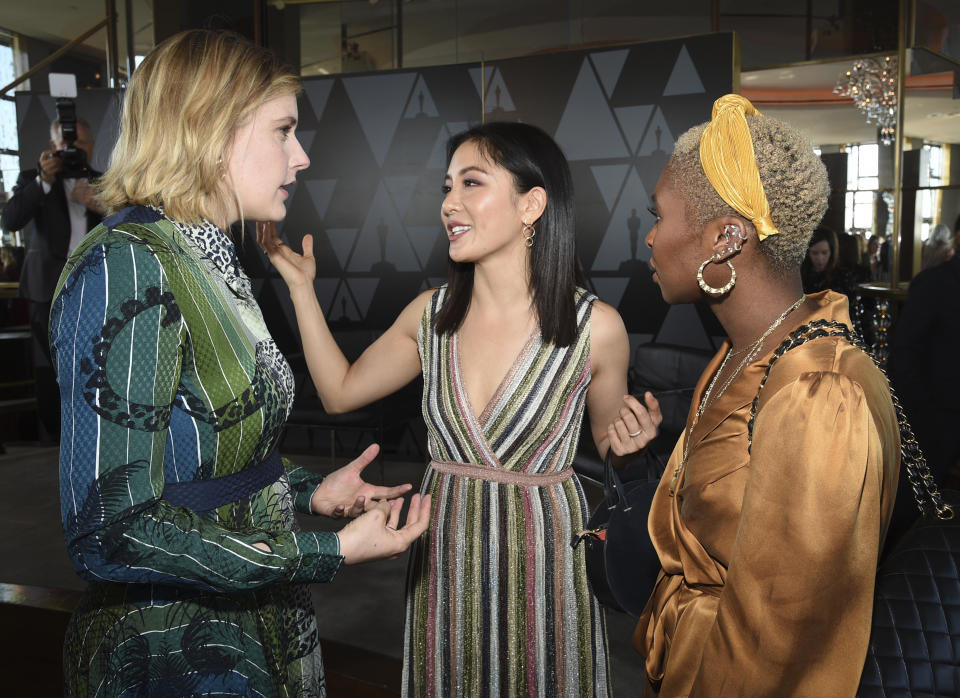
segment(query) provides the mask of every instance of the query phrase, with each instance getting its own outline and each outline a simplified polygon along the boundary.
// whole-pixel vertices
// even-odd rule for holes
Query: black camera
[[[92,172],[87,161],[86,152],[76,147],[75,143],[77,139],[77,122],[75,104],[71,98],[56,98],[56,110],[62,136],[65,145],[63,149],[55,152],[55,156],[60,157],[62,164],[60,175],[64,178],[88,178],[92,176]]]
[[[56,99],[57,116],[65,147],[61,150],[56,151],[54,155],[60,158],[62,164],[60,176],[64,178],[88,178],[92,176],[92,172],[87,161],[86,152],[76,147],[77,133],[77,124],[76,109],[74,100],[77,96],[76,79],[73,74],[49,73],[50,95]]]

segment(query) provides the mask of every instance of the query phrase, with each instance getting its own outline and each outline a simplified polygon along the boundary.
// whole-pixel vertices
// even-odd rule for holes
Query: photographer
[[[48,337],[50,303],[55,285],[70,252],[87,232],[102,220],[102,209],[95,199],[95,188],[90,181],[101,174],[88,168],[94,144],[88,123],[78,118],[71,124],[64,119],[66,128],[62,128],[59,119],[50,126],[50,148],[40,153],[36,168],[21,172],[12,196],[3,209],[0,223],[6,231],[20,230],[32,220],[35,224],[35,233],[30,236],[20,278],[19,296],[30,301],[30,321],[34,342],[34,363],[39,417],[50,437],[56,440],[60,432],[60,411],[59,394],[50,360]]]

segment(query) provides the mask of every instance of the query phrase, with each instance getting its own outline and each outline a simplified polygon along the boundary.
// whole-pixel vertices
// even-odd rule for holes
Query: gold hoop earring
[[[528,248],[533,246],[536,234],[536,230],[533,224],[524,223],[521,232]]]
[[[697,281],[699,286],[704,292],[713,297],[720,297],[728,293],[734,287],[736,280],[736,271],[733,265],[728,259],[726,263],[731,272],[731,277],[727,283],[723,287],[717,288],[713,287],[706,283],[703,277],[703,272],[707,265],[712,262],[720,263],[716,256],[712,256],[704,261],[700,266],[697,273]]]

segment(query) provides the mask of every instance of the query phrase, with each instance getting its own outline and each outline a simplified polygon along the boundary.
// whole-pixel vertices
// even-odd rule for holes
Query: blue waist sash
[[[173,505],[190,509],[199,512],[209,511],[247,497],[278,480],[284,472],[281,457],[275,449],[263,462],[232,474],[206,480],[165,483],[161,498]]]

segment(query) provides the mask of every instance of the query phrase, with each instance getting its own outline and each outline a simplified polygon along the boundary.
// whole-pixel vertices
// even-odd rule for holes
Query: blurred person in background
[[[67,145],[59,121],[50,124],[50,146],[39,154],[36,168],[21,171],[11,197],[0,214],[0,224],[5,231],[19,231],[32,221],[35,231],[29,238],[20,276],[19,296],[29,302],[30,325],[34,344],[34,369],[38,413],[49,438],[56,441],[60,433],[60,396],[50,355],[48,330],[52,295],[69,253],[77,246],[85,234],[102,220],[104,209],[95,197],[95,180],[101,174],[91,169],[85,177],[65,176],[61,154]],[[81,117],[76,124],[77,137],[72,146],[84,154],[87,164],[92,160],[94,145],[90,125]]]
[[[948,225],[941,223],[934,227],[928,239],[923,243],[922,250],[921,266],[923,270],[936,266],[950,259],[956,254],[955,235]]]

